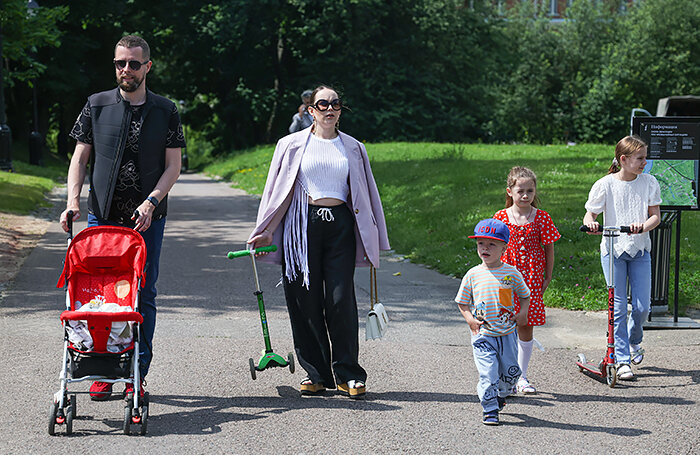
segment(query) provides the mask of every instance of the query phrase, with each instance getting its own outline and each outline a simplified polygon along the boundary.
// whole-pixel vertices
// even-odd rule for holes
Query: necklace
[[[515,210],[512,206],[511,208],[511,214],[515,225],[521,226],[529,223],[530,217],[533,211],[533,208],[531,204],[530,206],[530,210],[525,218],[525,222],[523,223],[519,222],[517,218],[516,219],[516,214]]]

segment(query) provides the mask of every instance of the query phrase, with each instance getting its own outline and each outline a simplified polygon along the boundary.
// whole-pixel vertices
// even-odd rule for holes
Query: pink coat
[[[377,268],[379,267],[379,251],[390,249],[382,205],[364,145],[347,134],[338,132],[348,156],[349,166],[349,181],[350,193],[347,204],[355,218],[356,256],[356,266],[369,266],[370,262]],[[301,163],[301,159],[311,132],[311,127],[286,136],[278,141],[270,166],[266,183],[262,196],[258,212],[256,226],[249,239],[261,233],[279,211],[288,209],[293,189]],[[275,230],[272,243],[278,246],[277,252],[260,257],[262,261],[278,263],[282,262],[282,253],[284,222],[281,222]]]

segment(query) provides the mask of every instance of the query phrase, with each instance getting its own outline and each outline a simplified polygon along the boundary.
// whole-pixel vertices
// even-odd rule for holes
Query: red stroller
[[[88,227],[72,238],[72,216],[69,212],[70,242],[67,250],[63,272],[56,287],[64,287],[66,294],[66,309],[60,317],[64,331],[64,343],[62,367],[60,375],[60,390],[54,395],[49,417],[48,431],[50,435],[55,435],[55,425],[65,425],[66,434],[71,434],[77,408],[76,395],[90,393],[67,390],[71,384],[83,381],[132,384],[134,392],[126,394],[124,411],[123,432],[130,435],[130,424],[141,424],[140,434],[145,434],[147,429],[149,396],[147,392],[140,398],[139,345],[139,325],[144,321],[139,311],[139,298],[146,260],[146,247],[143,239],[139,233],[129,228],[113,226]]]

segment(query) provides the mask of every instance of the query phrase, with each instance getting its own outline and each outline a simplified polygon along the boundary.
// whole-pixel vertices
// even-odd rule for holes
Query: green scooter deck
[[[273,352],[269,352],[262,355],[258,363],[254,368],[258,371],[262,371],[268,368],[277,367],[287,367],[289,364],[289,362],[279,355]]]

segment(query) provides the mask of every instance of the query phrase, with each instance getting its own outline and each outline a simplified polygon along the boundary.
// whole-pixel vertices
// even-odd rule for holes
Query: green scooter
[[[273,252],[277,250],[277,245],[272,245],[255,249],[230,252],[226,255],[230,259],[246,256],[250,256],[252,263],[256,288],[255,294],[257,299],[265,345],[265,350],[256,366],[253,358],[249,358],[249,366],[252,379],[256,380],[256,372],[261,372],[268,368],[277,367],[289,367],[290,373],[294,374],[295,368],[293,353],[289,352],[286,360],[281,356],[273,352],[271,345],[263,298],[263,292],[261,292],[255,258],[255,254],[265,252]]]

